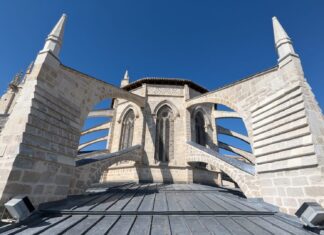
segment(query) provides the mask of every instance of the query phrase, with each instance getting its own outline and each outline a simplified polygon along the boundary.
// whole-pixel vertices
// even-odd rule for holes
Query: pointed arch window
[[[155,159],[162,162],[167,162],[171,159],[173,158],[173,153],[174,131],[174,116],[172,111],[170,107],[166,105],[161,107],[157,113],[156,128],[155,150]]]
[[[204,117],[202,113],[203,112],[197,112],[195,116],[195,138],[197,143],[203,146],[207,145],[206,144],[206,140],[205,125]]]
[[[120,143],[120,150],[128,148],[132,146],[133,137],[134,127],[135,115],[133,110],[131,108],[125,115],[122,122],[121,140]]]

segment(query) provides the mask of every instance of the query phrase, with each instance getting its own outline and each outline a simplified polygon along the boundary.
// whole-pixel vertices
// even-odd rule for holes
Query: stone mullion
[[[130,132],[127,146],[130,147],[131,147],[133,143],[133,139],[134,135],[133,136],[134,132],[134,119],[133,119],[130,124]]]

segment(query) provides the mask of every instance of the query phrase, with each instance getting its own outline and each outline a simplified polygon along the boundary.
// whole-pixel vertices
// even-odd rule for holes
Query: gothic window
[[[196,142],[201,145],[205,146],[206,144],[206,138],[205,127],[205,123],[204,118],[202,112],[197,112],[195,116],[195,132]]]
[[[173,130],[174,128],[173,113],[170,107],[166,105],[162,107],[161,107],[157,114],[156,127],[155,151],[155,159],[162,162],[168,162],[172,157],[173,159]]]
[[[120,143],[120,150],[125,149],[132,146],[133,137],[134,127],[134,123],[135,117],[134,112],[131,108],[125,115],[122,122],[121,140]]]

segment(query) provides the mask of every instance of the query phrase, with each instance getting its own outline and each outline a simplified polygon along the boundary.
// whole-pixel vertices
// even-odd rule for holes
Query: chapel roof
[[[129,91],[142,86],[144,84],[149,84],[168,85],[177,85],[182,86],[187,85],[191,88],[201,93],[205,93],[209,90],[197,84],[190,80],[185,79],[173,78],[150,77],[145,77],[130,83],[122,88],[128,91]]]

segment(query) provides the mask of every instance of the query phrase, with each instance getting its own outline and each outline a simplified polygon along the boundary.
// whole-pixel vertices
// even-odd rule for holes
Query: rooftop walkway
[[[92,189],[93,193],[69,197],[64,200],[48,203],[41,206],[38,212],[24,223],[2,229],[1,234],[97,234],[137,234],[141,235],[148,234],[238,234],[242,235],[249,234],[260,234],[264,235],[271,234],[314,234],[302,228],[302,224],[294,217],[277,212],[276,208],[262,201],[245,199],[238,191],[195,184],[135,184],[131,183],[115,186],[100,185]]]

